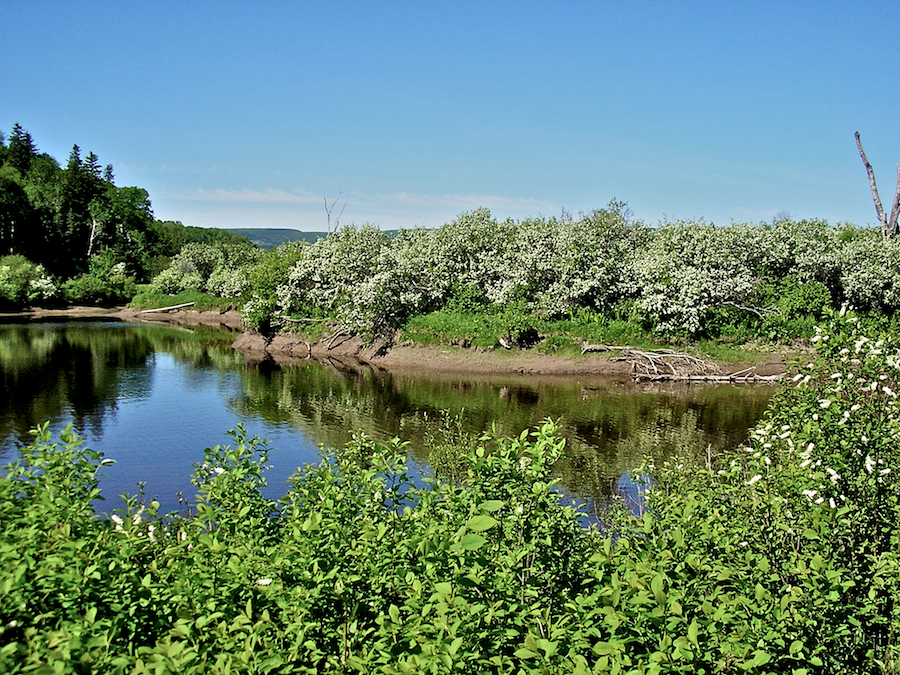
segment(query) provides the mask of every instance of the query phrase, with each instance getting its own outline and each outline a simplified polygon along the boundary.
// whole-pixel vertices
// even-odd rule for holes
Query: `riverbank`
[[[168,323],[185,326],[197,326],[220,327],[236,332],[243,329],[243,321],[238,311],[232,309],[226,310],[209,310],[201,311],[180,309],[163,312],[145,311],[122,308],[109,315],[126,322],[141,322]]]
[[[575,375],[632,376],[633,368],[631,361],[617,359],[620,352],[616,350],[609,353],[588,353],[577,357],[559,356],[534,350],[469,348],[449,345],[419,345],[411,343],[389,344],[381,341],[369,346],[358,336],[327,336],[314,342],[295,336],[280,333],[270,340],[258,333],[244,332],[235,341],[232,346],[251,360],[272,359],[283,364],[306,359],[339,361],[343,363],[354,362],[389,371],[427,371],[466,374],[513,374],[570,376]],[[731,363],[718,366],[717,370],[724,374],[738,372],[753,368],[758,376],[771,376],[786,372],[785,359],[793,354],[785,352],[758,352],[759,358],[752,362]]]
[[[117,313],[125,310],[125,307],[107,307],[71,306],[70,307],[49,309],[36,307],[21,311],[0,313],[0,322],[37,321],[79,319],[100,319],[117,317]]]
[[[477,375],[482,374],[507,374],[559,376],[594,375],[626,378],[632,375],[632,364],[624,360],[614,360],[620,352],[589,353],[574,357],[550,354],[536,350],[500,349],[446,345],[422,345],[411,342],[389,343],[382,341],[369,346],[359,336],[329,335],[313,342],[291,334],[279,334],[270,339],[256,332],[244,331],[238,335],[232,346],[250,361],[272,360],[284,364],[299,360],[310,359],[340,363],[349,368],[364,366],[399,372],[435,372]],[[180,309],[163,312],[149,312],[120,307],[71,307],[59,309],[45,309],[35,308],[21,312],[0,314],[0,321],[36,321],[78,319],[83,320],[108,318],[133,323],[167,323],[184,326],[224,327],[236,333],[243,330],[242,318],[237,310],[209,310],[201,311]],[[751,367],[758,376],[770,376],[785,372],[785,360],[800,354],[795,350],[784,349],[776,351],[754,351],[756,358],[718,365],[718,369],[722,374],[735,373]]]

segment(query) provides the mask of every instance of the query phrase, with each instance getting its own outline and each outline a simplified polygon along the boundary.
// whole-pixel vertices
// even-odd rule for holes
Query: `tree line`
[[[94,152],[84,153],[78,145],[74,144],[64,166],[48,154],[39,150],[31,134],[17,122],[8,137],[0,131],[0,257],[16,256],[20,257],[4,264],[12,269],[23,269],[23,259],[42,270],[43,276],[56,282],[71,280],[90,273],[99,280],[117,264],[134,281],[145,282],[166,266],[170,257],[190,241],[242,241],[246,239],[221,230],[186,227],[177,222],[156,220],[148,191],[137,186],[116,186],[113,165],[103,164]]]

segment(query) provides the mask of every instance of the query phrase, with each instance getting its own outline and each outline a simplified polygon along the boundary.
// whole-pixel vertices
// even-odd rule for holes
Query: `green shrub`
[[[257,262],[248,269],[242,270],[246,275],[246,286],[243,293],[242,317],[247,325],[265,334],[269,334],[284,326],[284,321],[278,315],[278,289],[287,282],[288,272],[303,254],[306,242],[290,242],[263,253]]]
[[[263,253],[257,248],[249,244],[216,243],[212,244],[191,243],[184,246],[180,252],[171,260],[170,265],[151,280],[151,287],[154,292],[172,295],[188,290],[197,290],[221,297],[234,298],[240,296],[246,288],[246,268],[253,264]]]
[[[59,291],[53,280],[46,273],[42,266],[31,262],[21,255],[11,255],[0,258],[0,309],[11,310],[17,310],[35,304],[52,302],[58,297]]]
[[[445,447],[442,471],[455,478],[414,481],[401,442],[378,443],[359,435],[333,456],[294,474],[288,494],[276,503],[261,495],[268,447],[238,428],[234,446],[210,448],[194,473],[199,499],[179,514],[158,515],[156,503],[132,497],[109,519],[96,517],[97,475],[105,461],[67,429],[56,444],[44,428],[0,478],[0,546],[7,564],[0,568],[0,670],[7,672],[207,672],[716,673],[896,673],[900,608],[900,426],[897,394],[900,377],[900,337],[874,334],[851,317],[834,314],[815,338],[821,353],[784,385],[746,445],[718,456],[690,454],[637,474],[646,486],[646,508],[634,514],[614,505],[604,516],[604,532],[582,528],[573,509],[560,505],[550,472],[565,446],[551,421],[516,437],[471,439],[452,419],[432,445]],[[689,416],[667,432],[652,428],[637,442],[694,445],[695,419]]]
[[[89,272],[69,280],[63,286],[63,294],[69,304],[88,304],[105,305],[129,301],[138,292],[134,277],[127,274],[125,263],[116,261],[111,250],[91,257],[89,264]]]
[[[635,523],[627,516],[616,521],[617,546],[595,556],[594,578],[618,599],[597,591],[582,600],[581,625],[604,627],[584,631],[602,642],[607,667],[652,661],[664,670],[699,672],[750,671],[764,673],[803,672],[881,673],[896,670],[900,558],[896,549],[900,522],[897,389],[900,342],[894,337],[872,335],[853,318],[836,316],[815,337],[822,350],[815,362],[801,367],[792,383],[782,388],[747,445],[710,463],[708,458],[683,458],[654,469],[643,520]],[[615,624],[605,621],[613,612]]]

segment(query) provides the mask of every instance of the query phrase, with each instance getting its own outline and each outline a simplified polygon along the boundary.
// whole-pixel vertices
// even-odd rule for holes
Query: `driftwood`
[[[582,354],[594,352],[620,351],[621,355],[612,357],[610,361],[624,361],[632,364],[632,374],[635,380],[646,381],[746,382],[771,382],[784,378],[786,373],[764,376],[756,374],[756,366],[731,373],[721,374],[719,367],[714,364],[684,353],[666,349],[654,350],[641,350],[625,346],[603,345],[592,345],[584,341],[582,345]]]
[[[192,306],[196,303],[192,301],[186,303],[154,309],[142,310],[141,313],[149,313],[162,312]]]
[[[625,361],[632,364],[632,373],[636,378],[664,376],[668,377],[707,376],[717,376],[721,373],[716,365],[690,355],[672,350],[664,349],[647,351],[630,348],[624,348],[620,356],[610,358],[614,361]]]
[[[696,382],[741,383],[756,383],[775,382],[784,378],[787,373],[782,373],[765,376],[757,374],[754,368],[727,374],[689,375],[682,375],[662,374],[654,375],[638,373],[634,374],[635,379],[641,381],[673,381]]]

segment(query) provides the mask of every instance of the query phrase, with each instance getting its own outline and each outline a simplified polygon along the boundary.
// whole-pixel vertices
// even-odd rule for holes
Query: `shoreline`
[[[0,314],[0,321],[40,321],[69,319],[92,320],[112,319],[132,323],[165,323],[187,326],[224,327],[238,334],[231,346],[250,362],[271,360],[284,365],[309,359],[327,362],[357,371],[362,366],[401,374],[419,372],[465,375],[516,375],[556,377],[593,376],[632,380],[632,365],[625,361],[614,361],[606,354],[587,353],[579,357],[560,356],[533,351],[466,348],[450,345],[428,346],[379,342],[367,346],[359,336],[326,337],[312,342],[289,334],[278,334],[270,340],[258,333],[244,330],[242,319],[236,310],[178,310],[148,313],[120,306],[111,308],[73,307],[62,309],[31,309],[23,312]],[[762,354],[759,362],[730,364],[722,371],[736,373],[753,366],[758,376],[772,376],[786,372],[783,353]]]

